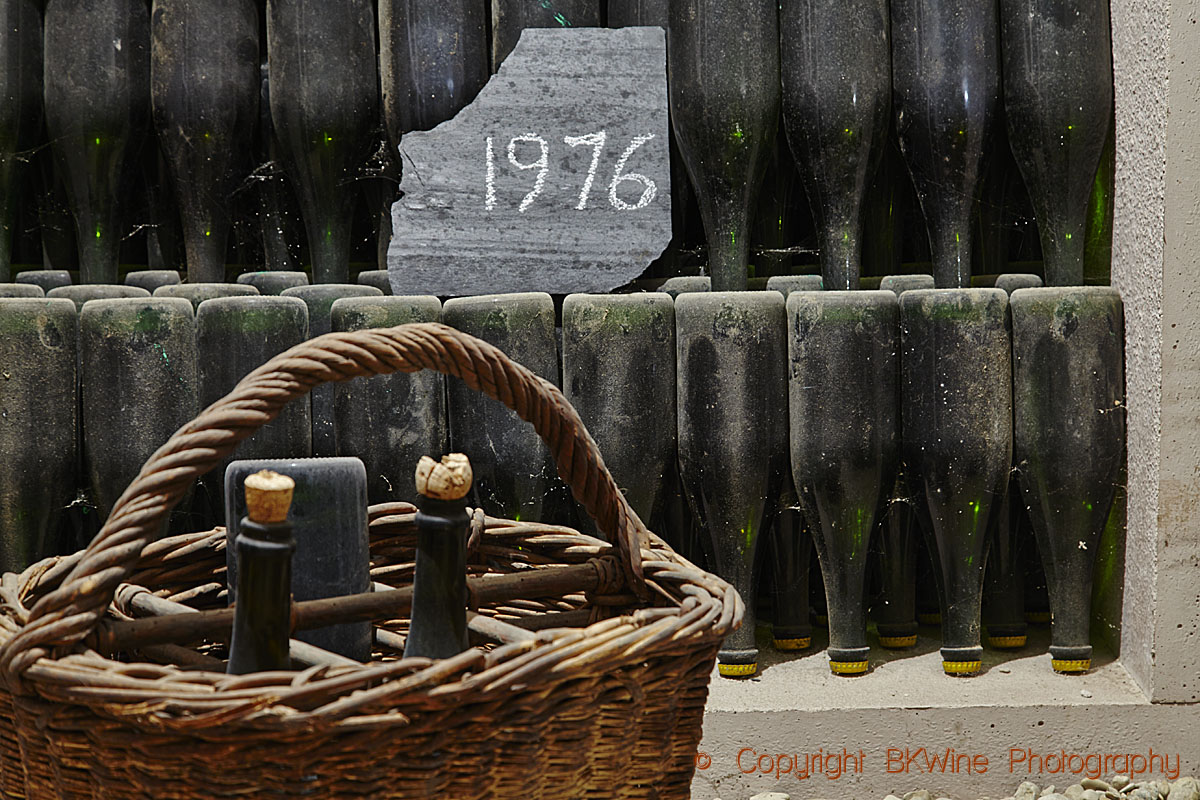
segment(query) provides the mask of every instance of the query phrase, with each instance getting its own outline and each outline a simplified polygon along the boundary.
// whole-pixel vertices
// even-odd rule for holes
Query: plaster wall
[[[1170,32],[1167,13],[1169,0],[1112,0],[1116,125],[1116,157],[1112,281],[1125,299],[1126,350],[1128,505],[1121,659],[1132,676],[1148,694],[1151,688],[1154,647],[1157,564],[1156,539],[1159,493],[1159,448],[1161,384],[1162,260],[1164,249],[1165,165],[1167,113],[1167,52]]]
[[[1128,515],[1121,662],[1154,702],[1194,702],[1200,699],[1200,606],[1200,434],[1200,293],[1195,276],[1200,244],[1200,68],[1200,5],[1194,0],[1112,0],[1117,143],[1112,282],[1121,290],[1126,306],[1126,375],[1128,415]]]
[[[1197,265],[1200,258],[1200,21],[1200,2],[1173,2],[1169,10],[1170,45],[1168,51],[1165,202],[1162,283],[1160,448],[1155,546],[1157,563],[1151,699],[1156,702],[1195,702],[1200,700],[1200,284],[1197,280]]]

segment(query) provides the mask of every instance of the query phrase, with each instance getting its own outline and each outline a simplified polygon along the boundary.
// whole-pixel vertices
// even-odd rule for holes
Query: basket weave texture
[[[712,666],[722,638],[742,621],[742,601],[728,584],[688,563],[645,529],[616,486],[579,418],[558,389],[477,339],[441,325],[424,324],[321,336],[271,359],[177,433],[149,459],[88,548],[70,556],[48,559],[0,580],[0,794],[20,798],[357,797],[400,798],[687,798]],[[555,457],[559,472],[609,542],[557,526],[488,518],[475,511],[469,548],[471,574],[530,573],[588,564],[596,571],[589,590],[488,602],[471,595],[478,614],[539,629],[538,619],[582,618],[587,627],[553,627],[499,646],[478,646],[445,661],[401,657],[397,649],[378,643],[370,663],[233,676],[161,658],[175,644],[156,650],[157,664],[142,651],[107,652],[105,630],[137,615],[131,600],[145,591],[201,610],[225,605],[224,530],[158,538],[168,512],[198,479],[284,406],[322,382],[427,368],[444,372],[506,404],[535,426]],[[415,527],[411,505],[389,504],[369,511],[373,580],[397,587],[411,584]],[[197,652],[221,656],[221,639],[190,643]],[[407,631],[406,618],[375,622],[393,635]]]

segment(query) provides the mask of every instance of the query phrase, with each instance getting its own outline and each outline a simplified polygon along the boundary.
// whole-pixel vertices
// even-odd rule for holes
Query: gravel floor
[[[1031,782],[1022,782],[1012,794],[1006,796],[1002,800],[1200,800],[1200,781],[1193,777],[1181,777],[1174,781],[1152,780],[1135,781],[1124,775],[1117,775],[1107,780],[1089,778],[1060,789],[1053,785],[1041,787]],[[906,793],[902,798],[890,794],[882,800],[990,800],[986,798],[971,799],[935,797],[925,789]],[[757,794],[749,800],[792,800],[791,795],[775,792]]]

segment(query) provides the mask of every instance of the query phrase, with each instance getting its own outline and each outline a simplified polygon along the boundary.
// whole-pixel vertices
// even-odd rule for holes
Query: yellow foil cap
[[[774,646],[777,650],[784,651],[797,651],[807,649],[811,644],[811,637],[803,638],[774,639]]]
[[[868,661],[847,662],[829,661],[831,673],[841,675],[853,675],[866,673],[868,669]]]
[[[747,677],[755,674],[757,667],[757,662],[748,664],[730,664],[718,663],[718,669],[719,675],[726,677]]]
[[[982,667],[981,661],[960,662],[944,661],[942,663],[944,671],[947,675],[962,676],[972,675],[979,672]]]
[[[994,637],[988,637],[988,643],[991,647],[1003,649],[1024,647],[1027,642],[1027,636],[998,636]]]
[[[880,643],[883,647],[892,649],[901,648],[905,648],[915,646],[917,642],[917,635],[897,637],[890,637],[880,636]]]
[[[1052,659],[1052,666],[1055,672],[1067,674],[1083,673],[1090,669],[1091,663],[1091,659],[1071,660],[1066,660]]]
[[[1037,612],[1026,612],[1024,616],[1028,622],[1041,624],[1050,623],[1051,621],[1051,612],[1039,611]]]
[[[918,613],[917,618],[919,623],[930,625],[938,625],[942,623],[941,613]]]

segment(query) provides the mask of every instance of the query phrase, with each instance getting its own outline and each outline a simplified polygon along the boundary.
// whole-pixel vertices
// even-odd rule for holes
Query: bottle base
[[[890,649],[903,649],[915,646],[917,642],[917,634],[907,636],[879,636],[879,642],[882,647]]]
[[[980,672],[982,668],[982,661],[943,661],[942,665],[945,674],[957,677],[965,677],[972,676]]]
[[[941,613],[918,613],[917,618],[919,623],[925,625],[941,625],[942,621]]]
[[[718,673],[723,677],[749,677],[754,675],[757,670],[757,663],[753,662],[748,664],[730,664],[718,663]]]
[[[784,639],[776,638],[772,641],[776,650],[785,651],[799,651],[807,649],[811,646],[811,637],[799,637],[795,638],[788,638]]]
[[[849,676],[865,674],[868,671],[869,661],[858,661],[849,662],[839,661],[830,661],[829,663],[831,672],[835,675]]]
[[[1027,642],[1027,636],[1023,635],[1017,636],[989,636],[987,640],[989,647],[997,649],[1017,649],[1025,646]]]
[[[1047,611],[1033,611],[1031,612],[1025,612],[1024,616],[1028,623],[1039,624],[1049,624],[1051,621],[1051,614]]]
[[[1091,659],[1076,659],[1072,660],[1058,659],[1052,659],[1052,667],[1055,672],[1061,674],[1079,674],[1087,672],[1091,666]]]

